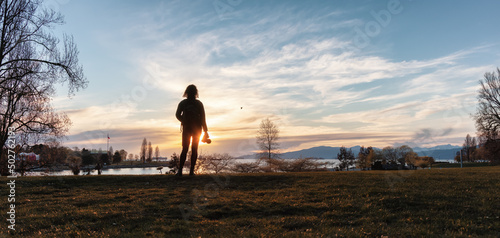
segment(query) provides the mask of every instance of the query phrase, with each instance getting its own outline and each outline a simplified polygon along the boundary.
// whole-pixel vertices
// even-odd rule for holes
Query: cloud
[[[414,133],[410,141],[403,143],[398,144],[404,144],[408,145],[412,147],[428,147],[445,144],[451,144],[450,142],[457,144],[461,142],[465,136],[458,136],[454,135],[454,129],[452,128],[435,129],[431,128],[422,128]]]
[[[395,62],[379,56],[366,56],[351,52],[346,52],[344,46],[349,43],[336,38],[324,39],[312,39],[270,47],[262,47],[263,38],[269,37],[265,31],[261,36],[251,35],[250,40],[244,37],[228,39],[228,43],[224,43],[219,29],[217,32],[206,32],[176,45],[175,49],[162,48],[142,61],[145,68],[157,67],[152,72],[159,78],[166,79],[160,88],[168,92],[176,92],[180,95],[186,85],[194,81],[200,88],[203,101],[207,110],[211,127],[225,131],[240,127],[249,128],[258,126],[258,122],[269,115],[278,115],[285,120],[290,128],[299,128],[294,123],[299,111],[316,110],[322,118],[310,120],[346,128],[348,123],[355,122],[361,126],[352,128],[356,131],[365,130],[375,133],[380,133],[397,130],[407,130],[409,134],[413,125],[421,126],[427,123],[430,116],[446,111],[460,103],[461,97],[471,96],[469,92],[459,94],[450,94],[449,88],[465,78],[472,77],[485,69],[485,67],[464,67],[457,62],[471,52],[458,52],[435,59],[424,61],[409,61]],[[214,64],[228,47],[240,50],[242,57],[228,64]],[[374,106],[378,101],[387,106],[378,105],[369,110],[360,111],[349,106],[355,103],[369,103]],[[393,79],[392,84],[396,91],[382,93],[387,83],[376,83]],[[374,82],[377,86],[359,90],[355,86]],[[345,113],[331,112],[333,108],[354,111]],[[250,131],[239,131],[241,137],[251,136]],[[260,47],[265,50],[256,53],[251,49]],[[205,52],[216,52],[215,57],[209,56]],[[251,41],[249,49],[242,46]],[[276,30],[271,26],[269,31]],[[300,130],[294,130],[298,135]],[[424,95],[435,95],[430,97]]]
[[[139,153],[142,140],[145,138],[152,143],[153,147],[159,146],[159,148],[163,151],[162,155],[164,156],[169,155],[177,150],[181,147],[180,135],[180,131],[165,130],[167,129],[160,130],[148,127],[142,127],[135,129],[123,129],[101,130],[90,130],[72,134],[67,137],[66,146],[73,147],[98,149],[99,148],[106,150],[107,142],[107,136],[110,135],[109,145],[113,147],[115,150],[124,149],[131,153],[135,154]]]
[[[406,133],[393,132],[381,133],[360,132],[346,133],[336,133],[314,134],[298,136],[284,136],[279,139],[281,152],[294,151],[322,145],[320,146],[330,146],[334,147],[345,146],[350,147],[359,145],[366,146],[371,146],[382,147],[401,141],[408,136]]]
[[[363,25],[363,21],[341,10],[325,9],[318,13],[290,7],[281,8],[276,6],[256,11],[257,6],[235,8],[232,20],[221,21],[209,2],[198,2],[209,8],[190,9],[190,4],[176,1],[149,5],[131,12],[131,17],[120,30],[109,32],[103,36],[108,45],[116,41],[116,34],[124,39],[119,47],[128,46],[123,58],[136,68],[131,80],[138,83],[124,93],[130,97],[133,88],[145,80],[155,81],[154,88],[149,90],[144,100],[130,103],[101,103],[96,101],[95,105],[67,111],[74,124],[72,141],[84,144],[86,133],[111,130],[120,143],[137,147],[144,136],[162,142],[164,146],[173,150],[179,146],[179,123],[173,115],[187,84],[195,83],[200,91],[200,99],[205,105],[210,132],[219,139],[206,150],[224,150],[236,152],[255,149],[250,145],[261,120],[267,117],[275,119],[283,130],[284,147],[288,149],[327,143],[371,143],[375,146],[411,139],[414,133],[423,128],[449,128],[450,132],[440,137],[446,138],[471,129],[467,117],[474,105],[475,78],[492,69],[490,65],[472,66],[465,60],[485,50],[488,46],[462,50],[438,57],[425,60],[397,61],[382,52],[362,52],[351,49],[352,41],[349,37],[353,26]]]

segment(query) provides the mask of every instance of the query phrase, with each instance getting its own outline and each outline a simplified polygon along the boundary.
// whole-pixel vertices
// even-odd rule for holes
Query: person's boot
[[[178,172],[176,174],[177,177],[181,177],[182,176],[182,172],[183,168],[179,168]]]
[[[191,161],[190,174],[188,175],[193,176],[195,175],[194,172],[197,159],[197,153],[193,155],[192,154]]]
[[[190,173],[189,176],[194,176],[195,175],[194,172],[194,167],[193,165],[190,169]]]
[[[181,177],[182,175],[183,167],[185,163],[186,159],[182,159],[182,155],[181,154],[180,164],[179,162],[179,167],[178,171],[176,175],[177,176]]]

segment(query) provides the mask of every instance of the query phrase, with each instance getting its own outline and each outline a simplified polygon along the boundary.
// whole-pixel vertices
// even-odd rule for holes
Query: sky
[[[63,144],[70,147],[106,149],[107,135],[114,150],[123,149],[138,155],[143,137],[160,148],[161,156],[168,156],[181,150],[180,124],[175,117],[175,111],[188,84],[195,84],[206,110],[208,129],[214,143],[200,147],[202,153],[228,153],[235,156],[250,154],[258,149],[255,139],[261,120],[268,118],[278,125],[280,132],[280,152],[286,152],[318,146],[374,146],[379,148],[407,144],[413,147],[428,147],[446,144],[461,145],[466,135],[476,133],[472,116],[476,110],[478,83],[486,72],[491,72],[500,66],[499,1],[470,1],[448,0],[437,1],[411,0],[254,1],[247,0],[170,1],[94,0],[48,0],[47,5],[65,15],[65,24],[54,29],[55,33],[72,35],[80,51],[79,58],[89,83],[88,87],[68,98],[66,85],[59,85],[52,103],[57,110],[67,114],[72,121],[72,126]]]

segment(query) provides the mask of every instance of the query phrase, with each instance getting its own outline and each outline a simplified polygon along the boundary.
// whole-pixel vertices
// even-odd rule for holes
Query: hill
[[[425,148],[417,147],[412,149],[420,156],[427,156],[432,157],[436,160],[445,161],[453,161],[456,154],[461,148],[460,146],[453,146],[449,144],[447,145],[442,145],[429,148]]]
[[[311,157],[327,159],[336,159],[337,155],[340,151],[340,147],[320,146],[301,150],[283,153],[281,155],[282,158],[287,159],[291,159],[303,157]],[[428,148],[416,147],[412,149],[420,156],[430,156],[437,160],[443,161],[444,160],[453,160],[457,152],[461,147],[457,146],[453,146],[448,144],[449,145],[441,145],[433,147]],[[359,153],[361,146],[355,146],[350,148],[356,156]],[[256,154],[252,155],[248,155],[240,157],[246,159],[252,159],[256,158]],[[381,148],[374,148],[377,149]]]
[[[311,157],[329,159],[336,159],[337,155],[340,151],[340,147],[318,146],[320,147],[315,147],[307,149],[296,151],[283,153],[281,156],[286,159],[290,159],[304,157]],[[356,147],[351,147],[352,151],[356,156],[358,154],[360,150],[360,146],[354,146]]]

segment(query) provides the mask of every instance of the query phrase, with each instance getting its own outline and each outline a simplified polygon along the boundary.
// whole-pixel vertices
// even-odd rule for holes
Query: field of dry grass
[[[455,169],[438,169],[411,171],[380,171],[248,174],[204,175],[178,178],[170,175],[26,177],[16,179],[15,197],[16,215],[15,231],[9,231],[6,218],[0,228],[0,232],[23,236],[72,237],[232,237],[332,237],[336,236],[355,237],[404,237],[408,236],[421,237],[437,236],[454,237],[480,236],[485,237],[500,237],[500,166],[490,167]],[[0,203],[5,219],[10,205],[7,199],[10,191],[2,188]],[[9,180],[3,176],[2,183],[5,188]]]

